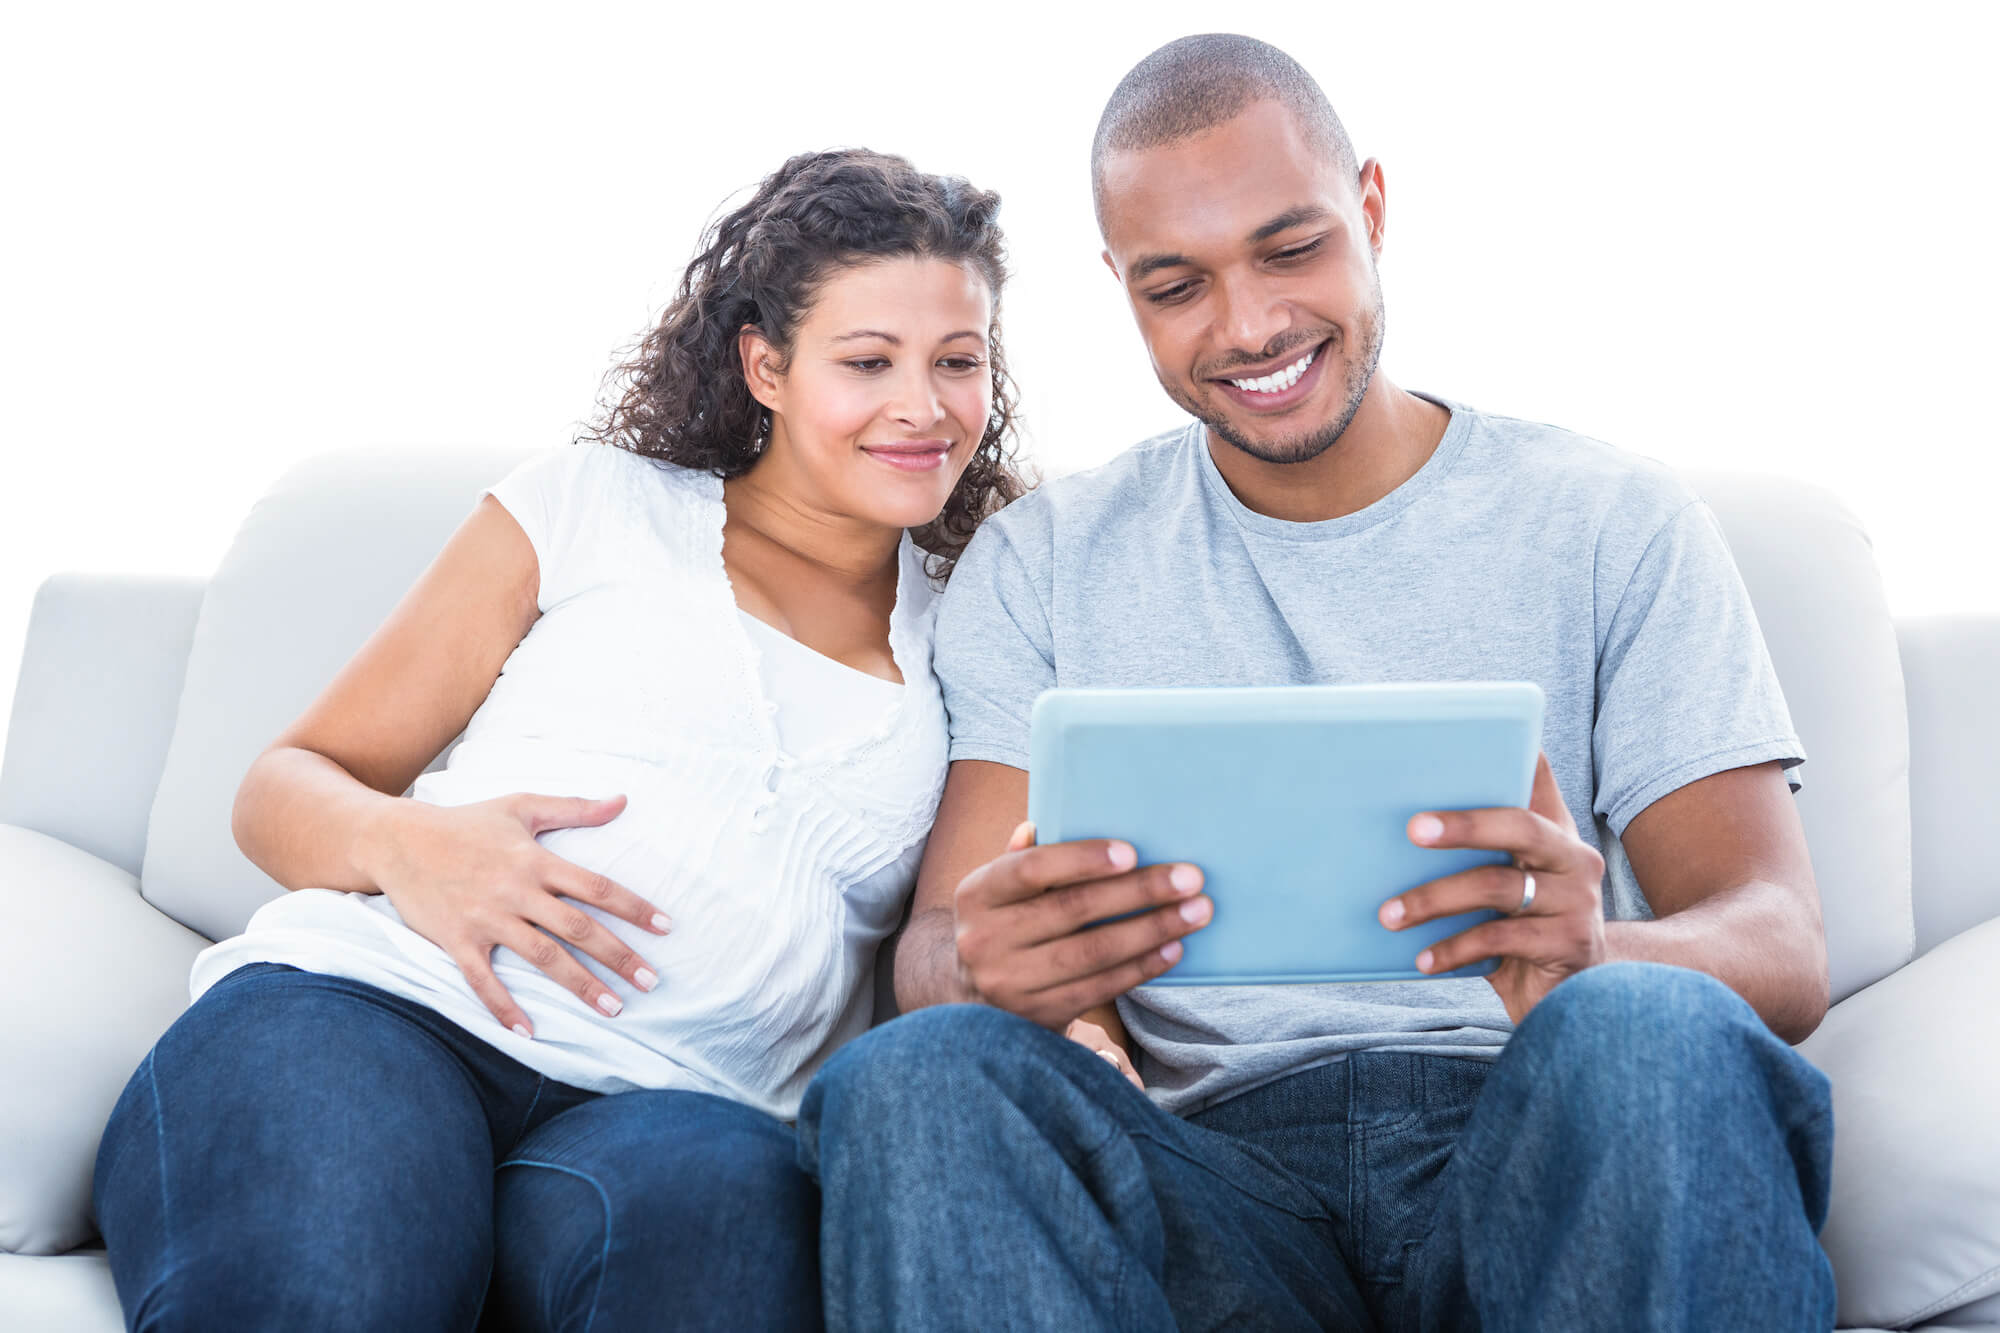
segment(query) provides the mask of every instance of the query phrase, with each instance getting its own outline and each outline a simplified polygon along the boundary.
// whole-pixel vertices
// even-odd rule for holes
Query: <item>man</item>
[[[1093,148],[1093,182],[1107,265],[1125,288],[1163,388],[1197,420],[1090,472],[1054,482],[987,523],[956,569],[939,618],[936,663],[951,712],[953,765],[895,967],[903,1017],[851,1045],[824,1068],[801,1110],[801,1155],[824,1186],[823,1260],[831,1328],[1157,1328],[1825,1329],[1834,1317],[1832,1274],[1815,1236],[1827,1208],[1832,1126],[1827,1081],[1787,1046],[1817,1026],[1829,995],[1816,892],[1786,773],[1804,759],[1741,583],[1711,513],[1662,467],[1571,434],[1404,392],[1376,371],[1384,323],[1376,265],[1387,213],[1380,164],[1358,162],[1323,92],[1281,51],[1243,37],[1206,35],[1170,43],[1134,68],[1109,99]],[[1024,818],[1029,707],[1042,688],[1061,685],[1221,685],[1467,679],[1534,679],[1548,695],[1543,750],[1529,810],[1441,811],[1411,819],[1414,842],[1502,850],[1513,859],[1408,890],[1381,908],[1391,929],[1483,906],[1509,914],[1423,951],[1426,972],[1497,958],[1491,978],[1362,986],[1134,988],[1164,972],[1213,910],[1193,866],[1135,867],[1131,846],[1109,840],[1034,847]]]

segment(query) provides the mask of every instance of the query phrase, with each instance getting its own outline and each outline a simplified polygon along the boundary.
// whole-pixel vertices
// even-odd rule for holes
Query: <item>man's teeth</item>
[[[1264,393],[1275,393],[1291,388],[1316,357],[1316,348],[1297,361],[1273,374],[1253,379],[1230,379],[1230,383],[1244,391]]]

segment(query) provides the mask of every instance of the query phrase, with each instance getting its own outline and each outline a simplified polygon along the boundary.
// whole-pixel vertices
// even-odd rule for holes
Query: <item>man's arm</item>
[[[1745,998],[1777,1035],[1794,1044],[1812,1033],[1830,1003],[1829,974],[1820,904],[1801,821],[1778,762],[1719,772],[1686,785],[1653,802],[1628,824],[1622,842],[1639,884],[1655,914],[1655,921],[1619,921],[1606,924],[1606,949],[1611,958],[1678,964],[1714,975]]]
[[[899,1008],[905,1012],[930,1005],[973,1001],[975,997],[960,972],[955,940],[954,889],[969,873],[1007,847],[1012,830],[1025,819],[1027,774],[1006,765],[967,760],[951,764],[933,828],[923,856],[909,917],[899,938],[894,959],[894,981]]]
[[[1602,856],[1579,837],[1547,763],[1541,758],[1530,807],[1427,812],[1412,818],[1408,835],[1422,846],[1494,849],[1512,854],[1514,864],[1479,866],[1419,886],[1384,903],[1380,919],[1393,930],[1483,907],[1506,914],[1439,942],[1417,956],[1419,970],[1442,973],[1493,957],[1501,964],[1488,978],[1517,1024],[1561,981],[1587,967],[1617,958],[1663,962],[1709,973],[1742,994],[1776,1034],[1791,1042],[1805,1039],[1823,1017],[1828,1001],[1827,965],[1816,890],[1800,824],[1777,761],[1725,771],[1685,785],[1647,807],[1628,824],[1622,844],[1657,919],[1651,922],[1606,922],[1601,912]],[[1530,908],[1521,910],[1524,869],[1539,885]]]

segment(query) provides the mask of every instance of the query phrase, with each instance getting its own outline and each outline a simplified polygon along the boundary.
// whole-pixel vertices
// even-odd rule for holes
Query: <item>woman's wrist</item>
[[[380,893],[388,870],[400,859],[407,835],[408,823],[416,803],[409,798],[370,793],[364,802],[350,841],[348,858],[351,869],[351,892]]]

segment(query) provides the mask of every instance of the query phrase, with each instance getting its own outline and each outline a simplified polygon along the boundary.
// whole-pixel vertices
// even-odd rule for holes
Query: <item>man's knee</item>
[[[1614,962],[1590,968],[1563,981],[1538,1003],[1515,1035],[1516,1042],[1567,1048],[1590,1047],[1597,1056],[1616,1060],[1620,1054],[1673,1052],[1688,1056],[1701,1049],[1724,1051],[1764,1031],[1761,1020],[1743,999],[1714,977],[1691,969],[1648,962]]]
[[[820,1136],[869,1141],[872,1151],[892,1151],[942,1125],[971,1125],[1045,1083],[1067,1040],[1021,1017],[986,1005],[960,1004],[925,1008],[899,1017],[845,1046],[822,1068],[808,1089],[799,1115],[801,1154],[810,1167],[816,1160]]]
[[[987,1005],[959,1004],[924,1008],[870,1031],[838,1052],[819,1073],[814,1085],[822,1101],[837,1099],[864,1116],[880,1110],[935,1103],[941,1091],[950,1087],[955,1098],[966,1085],[1047,1062],[1049,1042],[1062,1040],[1032,1022]]]
[[[1529,1074],[1545,1093],[1565,1099],[1575,1113],[1601,1116],[1693,1113],[1746,1099],[1780,1111],[1782,1119],[1809,1119],[1823,1111],[1828,1096],[1823,1077],[1770,1031],[1748,1003],[1716,978],[1690,969],[1653,963],[1621,962],[1593,967],[1562,982],[1536,1006],[1511,1040],[1508,1064]]]

